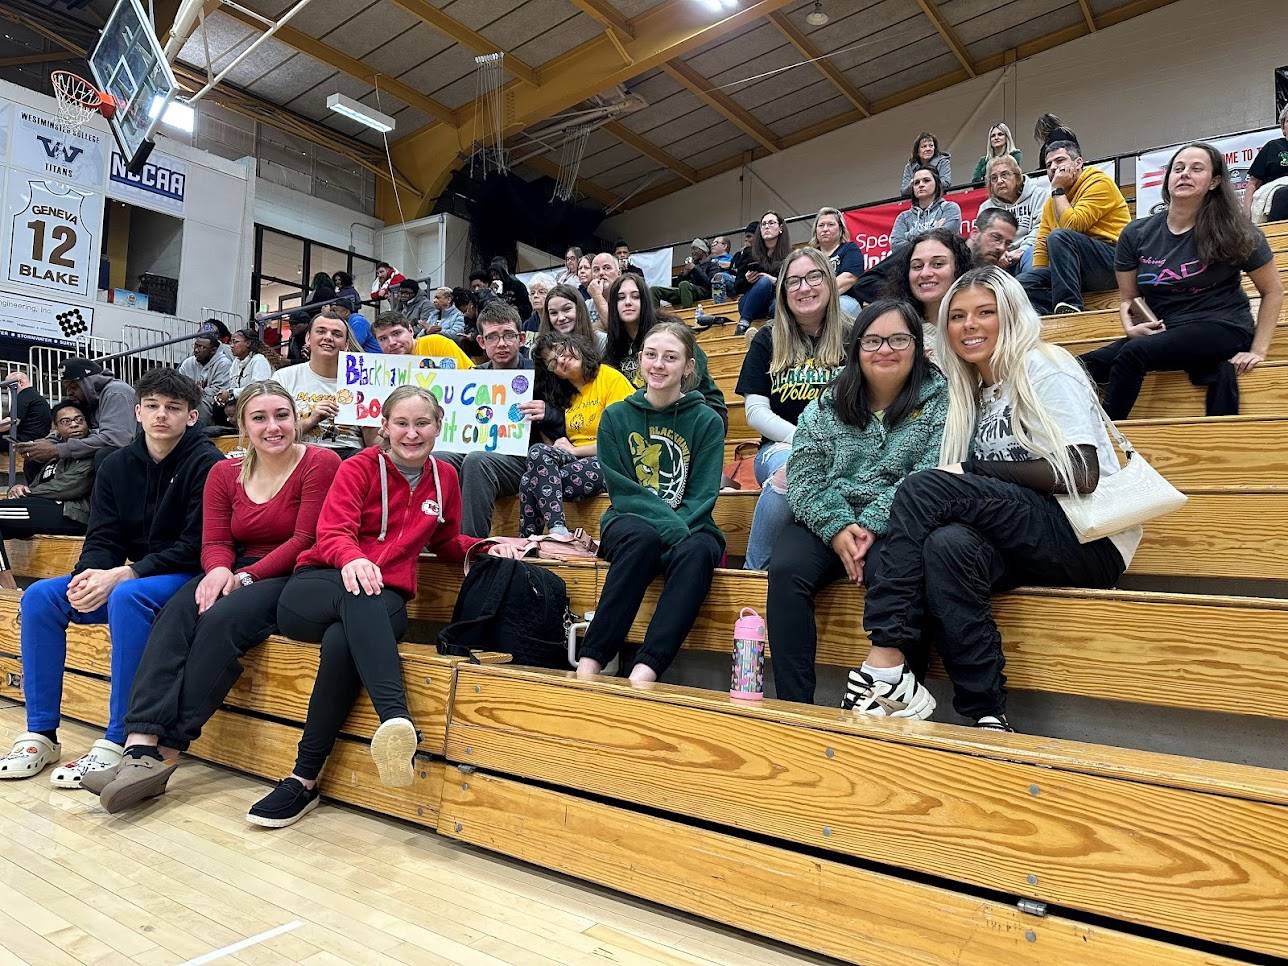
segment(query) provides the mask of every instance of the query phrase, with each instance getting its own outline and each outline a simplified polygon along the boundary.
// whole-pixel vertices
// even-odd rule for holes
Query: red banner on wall
[[[891,250],[890,235],[899,214],[911,207],[911,201],[902,201],[849,210],[843,213],[850,236],[864,254],[865,268],[869,268],[889,255]],[[947,199],[958,204],[962,212],[962,237],[969,237],[980,206],[987,198],[987,191],[983,188],[947,192]]]

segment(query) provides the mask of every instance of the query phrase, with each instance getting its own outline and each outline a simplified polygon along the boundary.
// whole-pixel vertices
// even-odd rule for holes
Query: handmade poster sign
[[[421,356],[402,356],[344,352],[340,357],[337,383],[338,423],[362,426],[379,426],[386,398],[399,386],[412,385],[428,389],[439,401],[444,411],[442,430],[434,449],[441,451],[458,452],[482,451],[508,455],[527,455],[529,430],[518,404],[533,400],[532,370],[438,369],[442,360]]]

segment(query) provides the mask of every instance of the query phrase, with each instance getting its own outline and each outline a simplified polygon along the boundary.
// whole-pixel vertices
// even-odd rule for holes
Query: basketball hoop
[[[74,132],[80,130],[96,113],[110,119],[115,112],[115,103],[111,95],[100,91],[91,83],[78,75],[69,71],[59,70],[50,74],[60,119],[67,130]]]

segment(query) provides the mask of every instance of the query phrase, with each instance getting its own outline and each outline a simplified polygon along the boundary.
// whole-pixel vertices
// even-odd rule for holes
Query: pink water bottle
[[[743,608],[735,625],[734,633],[730,695],[734,698],[746,700],[763,700],[764,661],[767,633],[765,622],[753,608]]]

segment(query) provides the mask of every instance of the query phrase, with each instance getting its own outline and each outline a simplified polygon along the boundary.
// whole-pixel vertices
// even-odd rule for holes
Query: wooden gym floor
[[[221,962],[256,964],[615,964],[685,966],[827,963],[711,924],[442,839],[405,823],[326,803],[292,829],[262,830],[245,824],[243,814],[269,788],[265,782],[190,759],[173,778],[169,796],[120,818],[106,815],[88,793],[55,790],[42,778],[0,782],[0,961],[53,966],[120,963],[165,964]],[[100,733],[66,722],[60,732],[66,758],[85,750]],[[24,730],[24,707],[0,698],[0,741]]]

